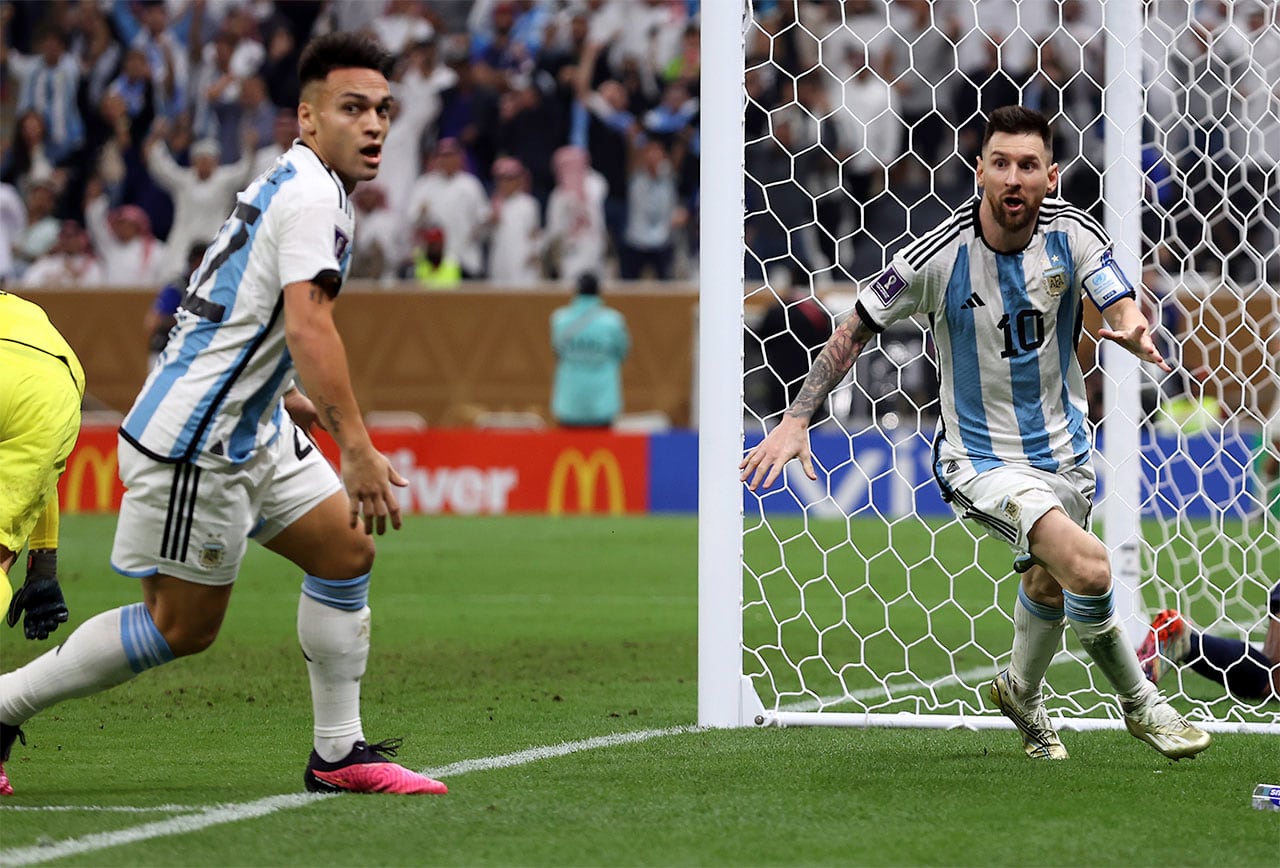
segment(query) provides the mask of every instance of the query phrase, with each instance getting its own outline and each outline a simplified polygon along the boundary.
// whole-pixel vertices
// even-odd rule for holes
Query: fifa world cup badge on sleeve
[[[883,305],[888,306],[907,287],[907,283],[898,273],[895,268],[891,266],[876,279],[870,286]]]

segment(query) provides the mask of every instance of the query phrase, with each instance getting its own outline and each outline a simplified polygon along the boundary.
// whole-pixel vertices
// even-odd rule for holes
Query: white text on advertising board
[[[389,455],[393,466],[409,482],[406,488],[396,490],[402,509],[410,513],[437,514],[447,512],[458,514],[502,514],[507,512],[509,494],[518,483],[519,475],[515,467],[477,467],[473,466],[430,468],[417,467],[413,450],[401,449]]]

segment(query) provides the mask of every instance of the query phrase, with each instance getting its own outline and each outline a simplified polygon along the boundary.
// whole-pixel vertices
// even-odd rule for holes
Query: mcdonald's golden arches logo
[[[582,513],[594,512],[599,478],[603,477],[607,509],[610,514],[619,515],[625,511],[625,488],[622,472],[616,455],[611,451],[603,448],[595,449],[588,455],[575,448],[564,449],[558,456],[552,470],[548,488],[548,512],[553,515],[562,515],[565,511],[566,492],[571,474],[576,482],[577,510]]]
[[[64,477],[66,512],[70,513],[111,511],[112,499],[117,475],[117,455],[114,449],[104,451],[93,446],[81,445],[72,454]],[[85,473],[90,474],[93,486],[94,501],[89,501],[85,489]]]

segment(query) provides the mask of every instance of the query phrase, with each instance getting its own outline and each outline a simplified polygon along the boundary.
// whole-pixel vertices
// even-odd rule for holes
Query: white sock
[[[163,637],[156,628],[144,604],[140,603],[96,615],[77,628],[62,644],[17,670],[0,676],[0,721],[10,725],[19,725],[41,711],[63,700],[97,693],[125,682],[144,670],[172,660],[173,656]]]
[[[1022,700],[1036,700],[1040,698],[1045,674],[1054,656],[1060,648],[1066,627],[1065,610],[1029,598],[1021,585],[1014,610],[1014,638],[1009,673],[1014,689]]]
[[[1112,593],[1109,589],[1104,595],[1096,596],[1077,595],[1064,590],[1065,606],[1068,619],[1083,647],[1117,692],[1123,706],[1127,710],[1149,703],[1158,697],[1157,689],[1144,677],[1135,652],[1128,642],[1112,604]]]
[[[360,715],[360,681],[365,671],[370,645],[370,610],[367,606],[355,611],[340,609],[323,604],[305,594],[300,597],[297,624],[299,641],[306,659],[310,678],[314,719],[314,749],[324,761],[332,762],[345,758],[356,741],[364,740]]]

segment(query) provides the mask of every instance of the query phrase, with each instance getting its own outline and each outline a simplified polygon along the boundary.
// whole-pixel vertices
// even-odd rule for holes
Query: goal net
[[[1280,29],[1271,4],[1072,0],[923,2],[747,0],[703,4],[703,154],[703,205],[701,369],[700,721],[712,725],[780,724],[1004,727],[1006,722],[983,701],[992,676],[1007,665],[1018,582],[1007,546],[956,520],[933,482],[931,448],[938,416],[937,369],[926,323],[909,321],[880,335],[819,412],[811,433],[819,480],[811,482],[794,461],[774,488],[752,493],[739,484],[725,456],[755,443],[778,421],[838,318],[896,251],[976,195],[973,170],[986,115],[1000,105],[1020,102],[1051,117],[1062,195],[1104,224],[1154,326],[1176,373],[1167,375],[1091,338],[1100,320],[1090,308],[1080,350],[1096,430],[1099,491],[1094,530],[1111,549],[1118,607],[1136,648],[1156,611],[1173,607],[1204,632],[1261,646],[1268,626],[1267,594],[1280,579],[1280,504],[1269,503],[1258,457],[1265,422],[1280,410],[1280,175]],[[1069,631],[1047,677],[1049,715],[1065,729],[1119,726],[1119,708],[1109,687]],[[1280,731],[1280,703],[1236,696],[1189,664],[1171,667],[1159,686],[1189,718],[1210,728]]]

